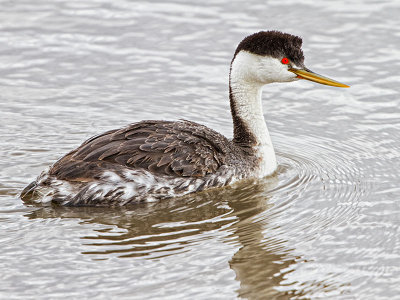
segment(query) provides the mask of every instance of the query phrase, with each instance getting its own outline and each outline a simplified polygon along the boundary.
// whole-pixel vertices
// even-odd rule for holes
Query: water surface
[[[396,299],[400,293],[400,200],[399,174],[400,142],[399,51],[400,5],[395,1],[333,1],[327,2],[280,0],[276,1],[210,1],[200,6],[197,1],[151,2],[123,1],[19,1],[0,1],[0,152],[0,299],[110,298],[141,299],[305,299],[309,298],[356,299]],[[246,35],[262,29],[277,29],[302,36],[307,66],[313,70],[351,85],[351,89],[337,89],[303,81],[294,83],[268,85],[264,91],[264,112],[278,156],[279,171],[277,176],[173,200],[118,209],[45,207],[41,208],[25,206],[17,197],[21,189],[58,158],[94,134],[144,119],[189,119],[209,126],[231,137],[232,128],[227,97],[229,64],[237,43]]]

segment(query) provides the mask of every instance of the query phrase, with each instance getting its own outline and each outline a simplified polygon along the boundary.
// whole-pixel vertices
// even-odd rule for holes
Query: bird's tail
[[[21,192],[20,197],[23,201],[27,201],[32,200],[35,196],[36,193],[35,192],[38,185],[37,181],[34,181],[29,184],[29,185],[25,187],[23,191]]]

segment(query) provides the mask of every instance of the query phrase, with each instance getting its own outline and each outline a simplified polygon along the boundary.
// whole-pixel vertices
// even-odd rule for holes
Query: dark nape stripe
[[[248,128],[247,126],[237,113],[236,102],[231,86],[229,84],[229,91],[230,105],[233,122],[234,134],[233,142],[238,145],[244,147],[248,147],[255,146],[256,144],[256,139],[255,137]]]

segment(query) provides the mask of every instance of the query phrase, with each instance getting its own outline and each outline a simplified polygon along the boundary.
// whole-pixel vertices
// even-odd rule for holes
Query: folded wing
[[[214,173],[224,164],[229,141],[222,135],[202,125],[187,121],[170,122],[166,121],[144,121],[132,124],[122,129],[109,131],[90,139],[55,163],[49,173],[59,179],[75,181],[90,181],[98,178],[103,170],[111,170],[122,166],[129,169],[144,169],[158,176],[191,177],[202,177]]]

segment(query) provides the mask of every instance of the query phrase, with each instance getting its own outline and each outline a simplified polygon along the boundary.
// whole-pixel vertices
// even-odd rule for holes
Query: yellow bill
[[[322,84],[332,86],[346,88],[347,88],[351,87],[347,85],[334,80],[323,76],[313,72],[307,69],[290,69],[288,70],[294,73],[299,77],[297,78],[305,79],[316,82]]]

